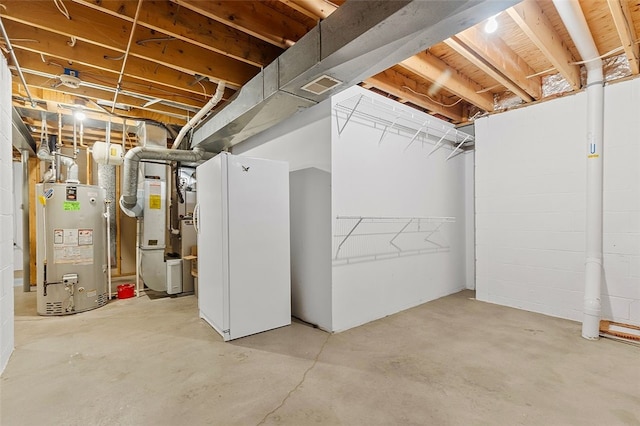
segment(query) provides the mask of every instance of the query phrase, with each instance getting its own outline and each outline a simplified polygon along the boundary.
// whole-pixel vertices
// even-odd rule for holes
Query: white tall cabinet
[[[283,162],[236,156],[226,153],[222,153],[197,168],[197,196],[196,217],[198,248],[199,307],[200,317],[210,324],[226,341],[291,324],[289,196],[289,170],[287,162]]]

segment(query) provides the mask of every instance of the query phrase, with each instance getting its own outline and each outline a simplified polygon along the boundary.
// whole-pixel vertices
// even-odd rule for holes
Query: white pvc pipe
[[[214,95],[201,110],[192,117],[189,121],[181,130],[172,145],[171,149],[177,149],[181,142],[184,137],[192,127],[196,125],[209,111],[219,103],[223,96],[225,87],[225,82],[219,82],[216,91]]]
[[[106,125],[106,152],[109,153],[109,149],[111,141],[111,116],[109,116],[109,119]],[[110,155],[106,154],[106,163],[104,164],[109,165],[110,163]]]
[[[583,13],[577,0],[552,0],[563,22],[575,44],[582,58],[586,62],[587,76],[587,163],[586,250],[584,304],[582,335],[585,339],[594,340],[599,339],[599,326],[601,311],[601,285],[603,273],[602,261],[603,257],[603,162],[604,87],[602,62]]]

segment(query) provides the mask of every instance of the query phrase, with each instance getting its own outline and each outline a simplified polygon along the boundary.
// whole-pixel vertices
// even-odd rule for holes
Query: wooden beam
[[[536,0],[525,0],[511,8],[507,9],[507,13],[519,27],[530,39],[547,58],[560,74],[564,77],[574,90],[579,90],[581,86],[580,77],[580,69],[578,65],[573,64],[575,61],[569,49],[555,30],[548,17],[546,16]]]
[[[634,24],[628,2],[619,0],[607,0],[608,5],[617,30],[618,35],[620,39],[630,66],[633,75],[637,75],[640,70],[640,47],[637,42]]]
[[[300,4],[293,0],[279,0],[280,2],[293,9],[306,16],[311,19],[318,21],[323,18],[307,8],[305,4]]]
[[[46,97],[47,108],[46,109],[37,104],[33,106],[28,102],[13,100],[13,106],[17,108],[35,111],[59,112],[64,115],[68,116],[73,114],[73,107],[76,97],[58,92],[49,91],[45,89],[38,89],[39,98],[33,98],[37,101],[45,101]],[[106,122],[110,121],[117,126],[122,126],[124,119],[120,117],[112,115],[99,108],[92,103],[87,103],[83,108],[88,119]],[[14,81],[13,86],[14,92],[20,89]],[[127,120],[129,126],[135,118],[131,118]],[[52,130],[57,132],[57,122]],[[150,117],[140,117],[143,118],[152,118]]]
[[[173,88],[143,81],[132,77],[124,77],[121,83],[122,90],[157,99],[169,101],[178,104],[199,109],[207,102],[207,98],[201,93],[199,95]],[[25,73],[31,73],[31,71],[56,75],[62,74],[64,65],[54,59],[42,62],[40,55],[27,51],[15,49],[16,56],[21,67]],[[84,82],[98,84],[110,87],[116,87],[118,76],[114,73],[86,66],[82,66],[73,68],[79,72],[79,78]]]
[[[442,96],[435,95],[427,97],[419,95],[428,93],[429,89],[428,85],[409,78],[396,70],[392,69],[388,69],[366,80],[365,84],[369,85],[402,99],[406,102],[410,102],[431,112],[440,114],[458,123],[464,121],[462,103],[459,102],[450,107],[445,107],[440,104],[450,104],[453,102],[445,100]]]
[[[53,2],[39,2],[6,0],[7,10],[1,13],[3,20],[10,20],[67,37],[68,42],[73,36],[77,41],[81,41],[117,52],[113,57],[120,57],[126,49],[131,28],[131,22],[96,11],[75,3],[65,3],[73,20],[69,20],[58,11]],[[260,71],[258,68],[223,55],[179,40],[160,42],[148,42],[141,45],[137,43],[142,40],[157,39],[168,39],[167,35],[141,27],[136,27],[134,40],[127,65],[132,57],[157,63],[191,75],[197,74],[205,76],[214,81],[222,80],[234,88],[239,87]],[[120,70],[122,62],[116,61]],[[7,30],[11,38],[16,37]],[[112,55],[111,51],[104,55]]]
[[[99,89],[100,88],[87,87],[83,85],[77,88],[73,88],[62,85],[55,87],[51,86],[53,82],[51,78],[34,75],[24,74],[26,82],[30,87],[47,89],[53,91],[74,95],[83,98],[87,98],[95,100],[113,100],[113,92],[109,90]],[[118,102],[131,108],[143,109],[148,111],[184,119],[190,114],[184,109],[157,103],[144,108],[143,106],[147,101],[130,95],[120,94],[118,97]]]
[[[400,66],[432,82],[437,82],[448,91],[462,98],[481,109],[487,111],[494,111],[493,95],[487,92],[478,93],[483,89],[481,86],[456,70],[451,68],[444,62],[430,53],[422,52],[401,62]]]
[[[311,29],[287,16],[282,14],[260,1],[225,1],[171,0],[175,3],[222,23],[282,48],[287,48],[296,42]]]
[[[222,54],[258,67],[264,66],[270,63],[282,53],[282,49],[264,41],[171,2],[163,1],[144,0],[138,19],[138,24],[151,29],[215,52]],[[132,22],[138,1],[126,0],[72,0],[75,2],[94,9]]]
[[[63,145],[70,146],[72,145],[73,137],[73,128],[70,126],[65,126],[62,132],[58,132],[57,123],[47,119],[48,131],[48,135],[56,135]],[[90,128],[85,126],[83,133],[83,143],[90,145],[94,142],[100,140],[104,141],[106,136],[105,129],[103,128]],[[40,137],[40,130],[42,126],[42,120],[29,118],[24,119],[26,123],[37,128],[36,132],[32,132],[32,136],[38,141]],[[112,130],[111,133],[112,141],[118,141],[113,143],[119,143],[122,138],[122,131],[116,131]]]
[[[45,55],[45,60],[58,59],[60,64],[71,68],[82,70],[78,65],[83,65],[92,69],[104,70],[113,73],[117,76],[121,68],[121,61],[106,59],[110,57],[117,57],[122,55],[116,50],[97,49],[90,44],[80,41],[73,47],[68,45],[68,39],[64,36],[44,30],[30,27],[21,23],[6,21],[4,25],[11,38],[15,38],[14,48]],[[205,92],[213,95],[217,86],[205,79],[197,85],[193,76],[170,68],[133,57],[129,57],[124,75],[138,80],[197,94]],[[232,94],[231,88],[225,96]]]
[[[3,21],[9,20],[26,24],[38,28],[52,30],[69,38],[75,37],[79,40],[91,41],[95,45],[124,52],[126,48],[131,27],[131,23],[125,20],[101,14],[87,8],[68,1],[64,3],[70,14],[71,19],[67,19],[57,8],[53,2],[35,1],[7,0],[3,1],[5,8],[0,10]]]
[[[282,2],[304,14],[315,19],[325,19],[338,8],[331,3],[321,0],[281,0]]]
[[[133,43],[129,54],[140,59],[157,63],[191,75],[197,74],[208,77],[215,82],[222,81],[235,88],[241,86],[261,71],[256,67],[229,57],[177,39],[173,40],[166,40],[168,36],[162,33],[143,27],[136,27]]]
[[[25,76],[32,93],[33,98],[37,101],[48,101],[59,102],[68,105],[73,105],[75,100],[79,97],[94,100],[103,98],[84,94],[84,91],[78,90],[68,89],[68,91],[39,86],[38,83],[48,79],[40,77]],[[167,114],[167,112],[150,109],[145,109],[135,108],[125,112],[118,113],[119,116],[134,120],[139,119],[145,119],[152,120],[168,124],[184,125],[188,119],[186,113],[180,118]],[[15,96],[20,96],[26,99],[26,93],[23,86],[14,77],[12,92]],[[104,97],[104,92],[100,94]],[[28,107],[25,103],[24,107]]]
[[[526,102],[542,98],[541,77],[528,77],[537,73],[505,43],[500,38],[486,34],[476,27],[472,27],[446,40],[446,44]]]

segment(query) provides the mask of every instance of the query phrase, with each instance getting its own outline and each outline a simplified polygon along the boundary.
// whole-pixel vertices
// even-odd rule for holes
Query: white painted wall
[[[476,121],[476,213],[477,299],[575,320],[581,320],[584,279],[586,148],[586,94],[580,93],[529,107],[487,117]],[[605,89],[604,192],[604,259],[605,281],[602,290],[603,317],[626,323],[640,324],[640,146],[637,139],[640,132],[640,79],[609,85]]]
[[[464,185],[465,201],[465,251],[466,273],[465,277],[466,281],[466,289],[475,290],[475,199],[475,179],[474,175],[475,167],[475,151],[471,150],[465,153],[465,181]]]
[[[418,254],[348,263],[333,261],[333,331],[341,331],[461,290],[466,287],[465,212],[465,155],[461,154],[446,161],[451,150],[443,148],[428,156],[434,144],[416,141],[409,146],[412,138],[389,131],[379,144],[383,126],[377,126],[361,117],[348,122],[341,134],[336,130],[344,124],[344,118],[336,118],[335,112],[332,116],[332,214],[334,238],[334,256],[345,229],[336,218],[340,216],[423,217],[456,217],[456,223],[444,225],[438,237],[450,247],[448,252]],[[406,109],[407,114],[414,114],[416,123],[439,120],[358,87],[354,87],[331,99],[334,104],[360,94],[372,97],[385,108]],[[362,245],[377,244],[375,236],[362,238]],[[385,226],[373,225],[370,233],[381,231]]]
[[[5,57],[0,54],[0,373],[4,370],[14,347],[14,304],[13,281],[13,191],[11,103],[11,77]]]
[[[290,209],[291,231],[291,280],[292,314],[296,317],[316,325],[325,330],[332,330],[332,299],[331,295],[332,283],[331,254],[331,174],[314,167],[290,172]]]
[[[15,271],[21,271],[23,268],[23,257],[22,214],[22,164],[19,162],[12,162],[13,172],[13,197],[14,207],[13,211],[14,217],[13,241],[15,244],[13,251],[14,257],[14,265],[13,267]]]

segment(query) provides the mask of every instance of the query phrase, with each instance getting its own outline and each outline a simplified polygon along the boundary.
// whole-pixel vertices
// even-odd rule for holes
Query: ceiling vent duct
[[[307,91],[316,95],[320,95],[336,86],[337,85],[342,83],[342,82],[331,77],[326,75],[322,75],[322,76],[318,78],[303,86],[302,89]]]
[[[388,68],[415,54],[516,4],[519,0],[434,0],[430,1],[412,0],[372,0],[368,1],[348,1],[310,31],[235,93],[226,106],[208,118],[196,128],[191,147],[199,146],[209,152],[219,152],[271,127],[301,110],[311,106]]]

